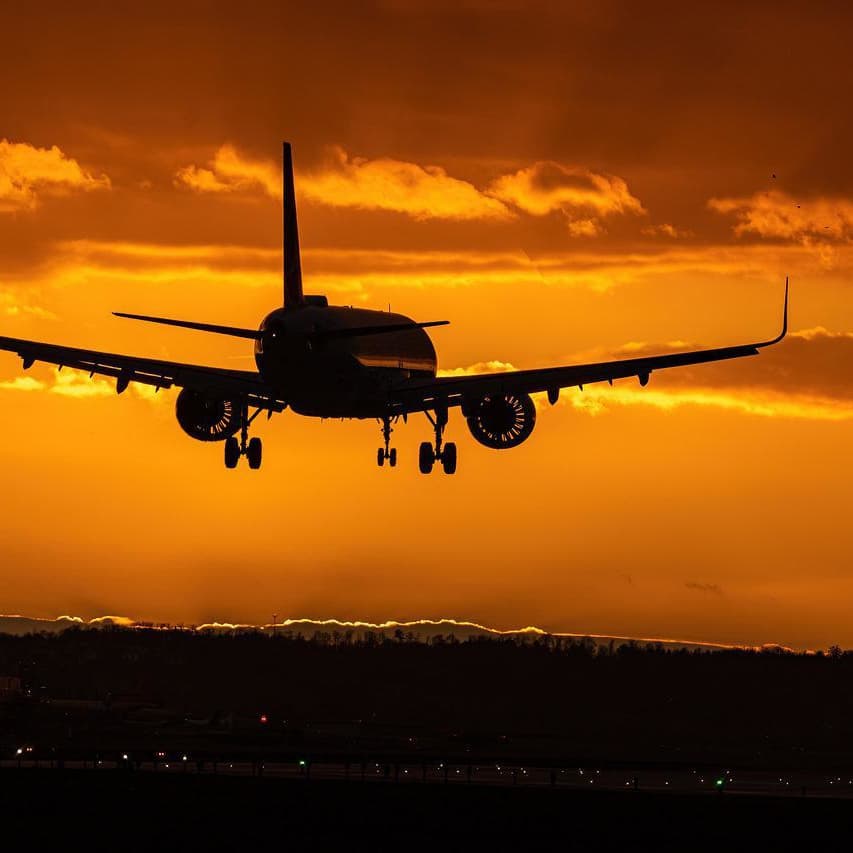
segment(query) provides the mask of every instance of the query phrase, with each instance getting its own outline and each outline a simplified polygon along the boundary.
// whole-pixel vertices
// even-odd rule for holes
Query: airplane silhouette
[[[258,330],[116,312],[116,316],[253,340],[257,371],[243,371],[126,356],[0,336],[0,349],[17,353],[26,369],[39,361],[114,377],[119,395],[132,381],[160,388],[179,387],[175,413],[180,426],[191,438],[208,442],[223,441],[225,466],[235,468],[244,454],[253,470],[262,464],[261,438],[247,436],[251,425],[260,412],[281,413],[288,407],[298,414],[324,418],[374,418],[382,424],[383,446],[377,450],[377,464],[397,465],[396,448],[390,448],[392,425],[413,413],[424,412],[434,428],[435,442],[423,442],[419,449],[419,471],[429,474],[438,460],[447,474],[456,472],[457,444],[443,441],[450,408],[459,407],[473,437],[488,448],[506,449],[518,446],[532,434],[537,416],[531,393],[545,392],[551,405],[557,402],[560,389],[635,376],[644,387],[655,370],[750,356],[786,337],[788,314],[788,282],[786,278],[782,332],[773,340],[728,347],[598,363],[442,378],[436,376],[436,352],[425,328],[446,325],[448,321],[418,322],[396,313],[329,305],[325,296],[303,295],[291,146],[283,143],[283,306],[266,315]]]

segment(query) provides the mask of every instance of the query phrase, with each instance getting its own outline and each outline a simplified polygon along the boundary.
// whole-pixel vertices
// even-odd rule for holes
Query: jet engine
[[[240,407],[238,402],[209,396],[203,393],[183,387],[178,396],[176,403],[176,417],[183,431],[191,437],[201,441],[217,441],[224,440],[235,434],[240,427]]]
[[[478,401],[471,408],[466,407],[465,412],[469,429],[474,438],[483,445],[496,449],[507,449],[519,445],[529,437],[535,425],[536,415],[535,407],[529,394],[508,395],[486,397]]]

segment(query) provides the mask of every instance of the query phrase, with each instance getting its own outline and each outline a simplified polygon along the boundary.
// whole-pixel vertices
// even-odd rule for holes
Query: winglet
[[[773,339],[757,344],[756,347],[764,347],[773,345],[780,342],[786,337],[788,329],[788,313],[789,291],[789,279],[786,275],[782,330],[779,335]]]

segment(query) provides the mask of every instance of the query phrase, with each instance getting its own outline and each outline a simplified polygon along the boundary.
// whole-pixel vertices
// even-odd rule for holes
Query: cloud
[[[599,221],[595,219],[580,219],[578,220],[570,220],[567,225],[570,234],[575,237],[593,237],[598,236],[603,233],[604,229]]]
[[[0,390],[21,391],[41,391],[68,397],[83,399],[115,396],[116,390],[114,383],[101,377],[90,378],[86,372],[71,368],[59,369],[52,366],[50,380],[46,381],[30,376],[17,376],[10,380],[0,381]],[[153,387],[137,383],[131,383],[130,387],[139,398],[152,401],[162,399],[162,395],[157,395]]]
[[[646,213],[641,202],[631,194],[626,183],[622,178],[594,172],[579,166],[571,166],[549,161],[539,161],[514,173],[499,177],[488,187],[489,194],[532,215],[543,216],[553,212],[560,212],[567,218],[569,231],[572,236],[595,236],[603,230],[600,219],[607,216]]]
[[[42,196],[64,194],[75,190],[86,191],[109,188],[110,182],[106,175],[94,175],[81,167],[76,160],[68,157],[57,147],[39,148],[26,143],[13,143],[5,139],[0,139],[0,213],[36,209]]]
[[[470,183],[450,176],[442,167],[422,165],[388,158],[369,159],[352,157],[340,147],[334,147],[327,163],[321,170],[299,177],[301,192],[314,201],[333,206],[402,212],[416,219],[477,220],[481,219],[504,220],[514,216],[501,201],[483,193]]]
[[[853,373],[848,369],[853,360],[853,332],[833,332],[821,327],[810,329],[791,333],[783,343],[763,351],[759,356],[663,371],[653,374],[653,379],[658,379],[669,388],[688,386],[712,389],[740,389],[792,394],[853,404]],[[634,357],[671,350],[690,348],[681,343],[677,345],[634,345],[630,353]]]
[[[296,190],[312,201],[329,206],[401,212],[417,219],[475,220],[480,219],[507,219],[513,216],[502,202],[482,193],[470,183],[450,176],[442,167],[421,165],[389,158],[369,159],[350,156],[343,148],[333,146],[324,165],[316,170],[299,176]],[[175,183],[200,192],[227,193],[260,191],[276,199],[281,199],[281,174],[277,164],[249,159],[230,145],[222,145],[207,169],[189,165],[176,174]]]
[[[353,156],[339,146],[332,146],[323,166],[299,176],[296,190],[312,201],[327,206],[399,212],[416,219],[473,220],[508,220],[516,215],[511,206],[539,217],[558,210],[567,217],[571,236],[596,236],[604,231],[600,219],[612,215],[645,212],[639,200],[632,195],[623,179],[549,161],[538,162],[517,172],[499,177],[483,191],[467,181],[451,176],[441,167],[388,158],[371,159]],[[197,191],[215,193],[260,192],[281,199],[281,180],[278,166],[270,162],[250,159],[229,144],[220,147],[207,167],[188,165],[177,172],[175,183]]]
[[[485,374],[512,371],[516,369],[511,363],[494,360],[479,362],[469,366],[438,370],[437,375],[441,377],[452,377]]]
[[[798,200],[783,192],[775,191],[756,193],[749,197],[731,198],[711,198],[707,205],[716,212],[733,215],[736,220],[734,230],[737,235],[752,233],[763,237],[794,241],[807,244],[815,240],[853,243],[853,200],[842,198],[818,198]]]
[[[674,239],[681,239],[693,236],[693,232],[688,230],[679,228],[669,223],[662,223],[660,224],[647,226],[641,229],[641,233],[647,236],[659,236]]]
[[[239,153],[233,145],[225,144],[218,149],[209,168],[201,168],[194,165],[189,165],[179,170],[175,177],[175,184],[200,192],[229,193],[240,192],[255,192],[259,190],[276,199],[281,199],[281,174],[279,168],[271,162],[251,159]]]
[[[5,390],[18,390],[22,391],[41,390],[45,389],[45,383],[32,377],[26,376],[18,376],[13,379],[0,382],[0,389]]]
[[[685,406],[705,406],[756,416],[832,421],[853,420],[853,377],[847,368],[853,358],[853,333],[829,331],[821,327],[790,334],[784,343],[763,351],[760,356],[653,372],[650,388],[639,388],[633,380],[617,381],[613,388],[596,384],[567,392],[564,397],[573,408],[595,415],[603,413],[616,406],[639,405],[669,411]],[[612,358],[633,357],[696,348],[682,341],[667,345],[656,345],[633,343],[608,356]]]

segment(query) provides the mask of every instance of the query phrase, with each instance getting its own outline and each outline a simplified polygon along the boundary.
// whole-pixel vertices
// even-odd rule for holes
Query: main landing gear
[[[250,469],[256,470],[261,467],[262,459],[262,443],[260,438],[256,437],[248,438],[248,428],[262,409],[257,409],[250,418],[248,411],[248,405],[244,403],[241,408],[240,421],[240,437],[239,442],[236,436],[232,436],[226,439],[224,447],[224,458],[225,466],[230,469],[235,469],[241,456],[246,456]]]
[[[446,409],[437,409],[434,417],[429,411],[425,412],[435,431],[435,442],[434,446],[429,442],[422,442],[419,449],[419,468],[421,473],[430,474],[436,461],[440,461],[446,474],[455,474],[457,466],[457,448],[454,442],[443,443],[443,433],[448,421],[448,414]]]
[[[391,426],[392,420],[390,416],[386,416],[382,418],[382,431],[384,443],[384,447],[377,449],[377,463],[379,467],[384,466],[386,459],[390,467],[395,467],[397,462],[397,453],[396,448],[390,448],[390,437],[393,430]]]
[[[441,463],[443,469],[446,474],[455,474],[457,466],[457,451],[456,444],[452,442],[443,443],[443,434],[448,422],[448,413],[446,408],[438,408],[434,415],[428,411],[424,412],[435,430],[435,440],[434,445],[429,442],[422,442],[419,449],[419,469],[421,473],[426,474],[431,473],[437,461]],[[398,416],[386,416],[381,419],[384,446],[377,450],[377,463],[379,467],[383,467],[387,461],[390,467],[395,467],[397,462],[397,455],[396,448],[390,448],[391,433],[393,432],[392,423],[396,422]]]

